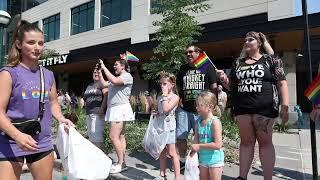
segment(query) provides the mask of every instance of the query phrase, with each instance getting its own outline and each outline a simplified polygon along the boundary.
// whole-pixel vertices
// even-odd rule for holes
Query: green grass
[[[226,111],[222,113],[221,121],[222,125],[223,136],[223,140],[230,140],[235,142],[239,142],[239,132],[238,128],[235,123],[234,119],[231,114],[227,111]]]
[[[275,124],[273,129],[278,132],[283,133],[288,133],[288,130],[293,128],[295,126],[291,124],[286,124],[282,125],[282,124],[277,123]]]

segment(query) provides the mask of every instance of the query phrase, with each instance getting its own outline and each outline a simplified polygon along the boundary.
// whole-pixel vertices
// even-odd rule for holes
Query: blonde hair
[[[272,48],[265,35],[261,32],[260,32],[251,31],[246,34],[246,37],[251,37],[257,40],[258,44],[260,44],[259,52],[270,55],[274,55],[274,52]],[[243,46],[240,54],[240,58],[246,58],[247,56],[244,46]]]
[[[221,113],[220,109],[217,104],[217,98],[215,94],[211,92],[207,91],[204,91],[200,93],[197,99],[197,103],[202,103],[210,107],[213,114],[214,115],[218,117],[221,117]]]
[[[160,79],[163,79],[164,78],[168,80],[168,81],[174,85],[173,90],[174,93],[177,94],[178,94],[176,86],[176,76],[174,74],[163,71],[161,71],[160,74]]]
[[[24,20],[21,20],[14,31],[12,40],[11,47],[8,54],[8,61],[7,66],[15,66],[19,64],[22,61],[21,56],[21,50],[17,48],[16,43],[16,41],[19,41],[21,43],[23,42],[24,38],[26,32],[34,31],[43,33],[42,32],[37,26]]]

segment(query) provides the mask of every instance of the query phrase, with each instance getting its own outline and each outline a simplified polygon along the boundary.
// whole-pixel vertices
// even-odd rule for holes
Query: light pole
[[[4,63],[5,48],[4,48],[6,43],[5,38],[6,40],[6,34],[5,29],[6,25],[8,25],[10,21],[11,17],[9,13],[3,10],[0,10],[0,35],[1,33],[0,42],[0,66],[1,68]]]
[[[308,78],[310,84],[312,81],[312,61],[310,41],[310,35],[309,24],[308,15],[307,4],[307,0],[302,0],[302,9],[304,20],[304,34],[305,52],[305,60],[307,60],[308,68],[307,68],[309,71],[309,76]],[[317,180],[318,179],[318,175],[317,156],[316,139],[315,122],[310,119],[310,132],[311,140],[312,160],[312,166],[313,176],[313,180]]]

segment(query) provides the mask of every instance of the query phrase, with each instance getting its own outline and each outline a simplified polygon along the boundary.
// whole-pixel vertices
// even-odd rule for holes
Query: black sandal
[[[238,176],[238,177],[233,180],[246,180],[246,179],[240,176]]]

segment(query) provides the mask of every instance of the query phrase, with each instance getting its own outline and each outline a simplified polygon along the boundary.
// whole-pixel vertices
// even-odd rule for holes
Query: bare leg
[[[109,136],[112,143],[116,152],[118,159],[118,163],[121,164],[124,162],[124,152],[123,145],[120,139],[120,136],[123,129],[123,122],[111,122],[109,128]]]
[[[210,175],[209,172],[209,168],[205,167],[200,165],[199,167],[200,173],[200,180],[209,180],[210,176],[209,178]]]
[[[240,132],[240,140],[241,138],[240,147],[240,176],[247,179],[247,175],[251,166],[254,155],[254,149],[256,140],[254,128],[252,121],[251,115],[241,115],[236,117],[237,124]]]
[[[166,175],[167,162],[167,158],[166,153],[167,155],[167,150],[166,148],[161,152],[160,157],[160,176],[165,177]]]
[[[168,144],[167,147],[169,155],[173,158],[172,159],[174,170],[175,175],[176,179],[182,179],[180,173],[180,163],[179,159],[180,159],[178,154],[177,153],[176,149],[175,144]]]
[[[126,145],[125,132],[125,128],[126,122],[123,122],[123,126],[122,130],[120,134],[120,140],[122,145],[123,151],[123,157],[125,157]]]
[[[265,180],[272,180],[274,166],[275,164],[275,151],[272,140],[272,136],[274,121],[274,119],[270,119],[270,118],[258,115],[255,115],[254,122],[256,130],[257,139],[259,144],[259,153],[263,171],[264,179]]]
[[[210,180],[221,180],[222,174],[223,167],[222,169],[222,167],[219,167],[215,168],[209,168]]]
[[[7,180],[19,180],[22,170],[23,163],[17,162],[4,161],[0,161],[0,179]]]
[[[28,166],[30,170],[34,180],[52,180],[52,176],[54,163],[54,157],[53,152],[52,152],[45,157],[41,159],[40,160],[30,164],[28,164]]]

